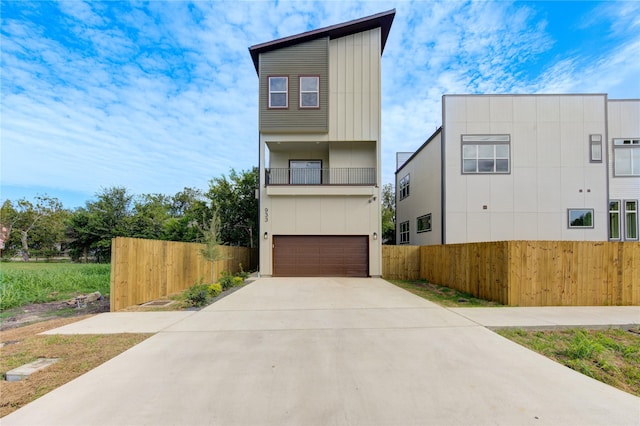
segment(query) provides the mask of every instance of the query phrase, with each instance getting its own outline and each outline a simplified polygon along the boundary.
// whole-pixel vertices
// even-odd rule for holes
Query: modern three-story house
[[[249,50],[259,79],[260,259],[260,274],[266,276],[381,276],[381,221],[380,214],[381,162],[381,57],[396,11],[392,10],[364,18],[252,46]]]

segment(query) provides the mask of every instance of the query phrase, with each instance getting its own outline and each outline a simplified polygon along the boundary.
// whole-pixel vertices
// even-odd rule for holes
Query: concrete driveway
[[[304,425],[541,425],[640,424],[640,399],[586,377],[508,341],[458,313],[440,307],[378,279],[303,278],[262,278],[203,310],[176,320],[152,337],[101,366],[2,419],[2,425]]]

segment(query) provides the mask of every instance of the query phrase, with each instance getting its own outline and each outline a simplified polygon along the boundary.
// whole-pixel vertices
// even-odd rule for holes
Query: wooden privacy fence
[[[414,250],[419,248],[419,278],[472,294],[477,297],[513,306],[583,306],[640,305],[640,242],[521,241],[493,242],[414,247],[402,246],[383,246],[383,277],[394,279],[416,279],[415,268],[402,265],[412,265],[416,256]],[[406,267],[405,275],[401,272]]]
[[[206,246],[202,244],[152,240],[119,237],[112,240],[110,295],[110,308],[112,312],[180,292],[201,281],[205,283],[214,282],[219,278],[222,272],[236,273],[240,271],[240,264],[244,270],[254,269],[256,257],[254,249],[242,247],[220,246],[222,260],[216,261],[212,268],[212,262],[206,260],[199,251]]]

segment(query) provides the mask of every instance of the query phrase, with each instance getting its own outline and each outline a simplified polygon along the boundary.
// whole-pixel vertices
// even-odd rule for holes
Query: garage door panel
[[[364,277],[368,276],[368,236],[274,236],[274,276],[347,276]]]

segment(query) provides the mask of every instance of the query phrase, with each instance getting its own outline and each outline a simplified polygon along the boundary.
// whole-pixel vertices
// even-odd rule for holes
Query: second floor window
[[[614,176],[640,176],[640,139],[613,139],[614,165]]]
[[[409,196],[410,192],[410,176],[408,173],[407,175],[403,177],[400,181],[400,200],[401,200]]]
[[[319,76],[301,76],[300,79],[300,108],[319,108]]]
[[[510,162],[510,135],[462,135],[462,174],[506,174],[510,172],[509,164]]]
[[[269,90],[269,108],[288,108],[288,77],[284,76],[273,76],[268,78]]]

